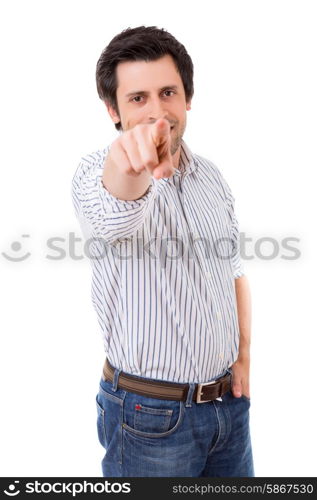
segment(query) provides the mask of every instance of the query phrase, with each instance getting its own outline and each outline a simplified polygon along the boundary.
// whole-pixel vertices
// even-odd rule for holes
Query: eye
[[[172,90],[165,90],[164,93],[165,96],[168,97],[169,97],[173,94],[174,94],[176,93]],[[170,94],[168,95],[165,94]]]
[[[132,98],[131,101],[138,103],[142,101],[140,100],[144,97],[142,96],[136,96]]]

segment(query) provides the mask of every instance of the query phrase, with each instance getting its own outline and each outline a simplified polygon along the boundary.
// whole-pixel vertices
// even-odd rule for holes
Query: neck
[[[172,156],[173,161],[173,165],[175,168],[179,168],[180,158],[181,146],[179,146],[179,147],[176,151]]]

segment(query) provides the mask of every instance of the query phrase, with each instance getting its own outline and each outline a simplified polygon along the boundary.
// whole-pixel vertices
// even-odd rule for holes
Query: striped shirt
[[[116,198],[107,190],[102,181],[104,159],[108,153],[109,146],[82,158],[72,180],[72,196],[74,207],[85,240],[85,252],[92,266],[91,297],[101,330],[106,355],[112,365],[132,375],[176,382],[205,382],[223,374],[238,359],[239,331],[234,279],[244,274],[240,256],[239,231],[234,209],[234,197],[219,169],[210,161],[191,152],[186,143],[182,141],[179,167],[171,178],[151,179],[151,183],[145,194],[137,200],[127,201]]]

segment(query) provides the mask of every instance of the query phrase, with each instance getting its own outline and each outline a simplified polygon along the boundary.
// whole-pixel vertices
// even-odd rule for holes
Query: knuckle
[[[128,168],[127,174],[131,176],[136,177],[140,175],[140,172],[137,171],[132,168],[130,168],[129,170]]]
[[[141,124],[141,123],[135,126],[133,130],[133,134],[136,136],[144,135],[147,129],[147,126],[145,124]]]
[[[140,123],[136,124],[134,128],[135,128],[136,131],[139,131],[143,129],[144,128],[144,124]]]
[[[137,173],[136,169],[135,168],[131,163],[130,161],[125,167],[124,169],[125,173],[131,174],[136,173]]]
[[[117,152],[120,148],[120,143],[119,139],[121,138],[117,138],[111,145],[110,149],[110,153],[115,152]]]
[[[148,168],[153,168],[158,165],[157,164],[153,158],[145,158],[144,163],[144,165]]]
[[[132,136],[131,131],[129,130],[127,131],[125,131],[119,138],[123,144],[129,144],[131,142]]]
[[[134,164],[132,168],[137,172],[141,172],[144,168],[144,166],[139,164],[135,165]]]

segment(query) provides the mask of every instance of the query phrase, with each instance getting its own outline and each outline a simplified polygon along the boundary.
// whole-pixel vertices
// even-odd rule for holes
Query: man
[[[96,71],[97,89],[120,135],[111,145],[82,159],[73,178],[72,190],[75,210],[84,234],[89,241],[89,253],[93,271],[92,298],[102,332],[106,357],[96,398],[98,416],[97,425],[99,441],[106,450],[102,463],[103,475],[108,477],[151,476],[194,476],[223,477],[254,476],[249,420],[250,395],[249,387],[251,310],[249,286],[239,257],[239,232],[234,210],[234,198],[227,183],[216,166],[206,159],[192,153],[182,138],[186,127],[186,113],[190,109],[193,92],[193,64],[184,46],[165,30],[142,26],[124,31],[114,38],[99,57]]]

